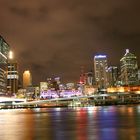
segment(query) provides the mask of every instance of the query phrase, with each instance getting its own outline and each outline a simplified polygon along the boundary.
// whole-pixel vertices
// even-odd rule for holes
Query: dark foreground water
[[[126,106],[110,106],[98,107],[76,108],[56,108],[26,109],[2,110],[0,110],[0,140],[140,140],[140,105],[128,105]]]

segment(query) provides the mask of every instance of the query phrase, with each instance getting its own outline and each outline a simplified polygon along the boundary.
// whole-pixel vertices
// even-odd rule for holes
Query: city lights
[[[0,52],[1,58],[2,58],[2,62],[7,64],[7,69],[0,69],[1,78],[2,78],[4,82],[0,84],[4,85],[0,92],[0,93],[4,93],[11,97],[15,96],[19,98],[25,98],[29,101],[36,100],[40,100],[37,102],[43,103],[42,100],[45,100],[47,103],[45,103],[47,106],[49,100],[51,105],[55,104],[50,100],[55,101],[60,100],[59,106],[62,102],[63,104],[63,100],[69,101],[66,106],[73,105],[77,106],[91,104],[93,105],[106,103],[110,98],[112,104],[114,100],[118,100],[118,93],[123,95],[126,93],[128,94],[135,93],[137,96],[140,90],[139,84],[140,78],[140,73],[137,62],[137,58],[134,54],[130,53],[129,49],[126,49],[126,53],[124,55],[120,60],[120,65],[121,65],[120,69],[116,66],[109,66],[108,62],[107,55],[98,54],[94,56],[93,61],[94,62],[93,71],[85,72],[82,66],[81,74],[79,74],[79,78],[78,83],[71,82],[65,83],[62,82],[62,78],[54,74],[54,77],[46,77],[45,81],[40,81],[39,84],[34,86],[32,79],[32,75],[29,69],[23,72],[22,79],[23,80],[21,88],[18,89],[19,74],[18,70],[18,66],[17,62],[13,58],[13,53],[3,39],[0,41],[5,43],[3,43],[4,50],[7,50],[7,52]],[[125,100],[123,96],[120,97],[123,103]],[[6,80],[4,81],[4,75],[6,73]],[[6,61],[6,57],[2,57],[7,55],[8,61]],[[101,103],[100,100],[106,101]],[[129,96],[131,97],[129,100],[133,97]]]
[[[9,51],[9,59],[13,59],[13,52],[11,51]]]
[[[108,56],[104,55],[97,55],[96,54],[95,59],[98,58],[106,58]]]

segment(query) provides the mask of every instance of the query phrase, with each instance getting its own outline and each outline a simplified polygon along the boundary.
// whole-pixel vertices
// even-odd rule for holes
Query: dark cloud
[[[97,53],[104,53],[108,55],[109,65],[119,65],[119,61],[125,52],[125,48],[130,48],[131,51],[138,56],[139,64],[140,62],[139,52],[140,38],[140,21],[139,17],[140,9],[139,7],[140,3],[138,0],[129,0],[125,1],[117,0],[108,0],[104,1],[100,0],[72,0],[68,1],[64,0],[52,0],[54,1],[46,0],[29,0],[31,1],[25,0],[24,1],[18,0],[4,0],[0,2],[0,16],[1,20],[0,25],[0,31],[1,35],[5,38],[15,52],[15,54],[20,66],[21,73],[26,69],[30,69],[33,74],[33,79],[35,83],[45,79],[50,76],[60,76],[66,81],[77,81],[80,74],[80,70],[81,66],[85,66],[85,70],[89,70],[93,68],[92,59],[93,55]]]
[[[45,18],[47,18],[48,12],[47,7],[45,6],[41,6],[36,9],[35,8],[32,12],[29,6],[28,8],[26,7],[20,7],[19,5],[19,8],[16,4],[16,6],[12,6],[9,8],[10,12],[20,17],[30,20],[44,21]]]

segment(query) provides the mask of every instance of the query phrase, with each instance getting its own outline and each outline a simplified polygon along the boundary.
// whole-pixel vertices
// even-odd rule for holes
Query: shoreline
[[[26,109],[41,108],[68,108],[79,107],[83,108],[81,107],[89,107],[104,106],[112,106],[127,105],[139,105],[140,103],[140,102],[134,102],[136,103],[132,102],[134,103],[130,102],[132,103],[101,103],[103,104],[100,103],[93,105],[90,104],[86,105],[87,104],[83,105],[85,104],[75,106],[63,105],[48,105],[34,106],[12,106],[14,105],[8,106],[4,106],[2,107],[1,105],[0,110],[5,109]]]

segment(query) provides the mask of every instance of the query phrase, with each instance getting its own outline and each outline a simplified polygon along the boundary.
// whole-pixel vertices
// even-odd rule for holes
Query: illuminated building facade
[[[56,77],[55,76],[54,81],[57,81],[55,82],[59,85],[61,82],[60,77]]]
[[[86,85],[91,85],[89,86],[93,85],[93,72],[87,72],[86,75]]]
[[[66,85],[66,89],[67,89],[71,90],[75,88],[75,84],[73,83],[67,83]]]
[[[129,49],[126,49],[126,53],[125,54],[120,61],[121,63],[121,84],[124,85],[137,85],[138,83],[138,72],[137,57],[135,55],[129,52]]]
[[[0,65],[0,94],[6,93],[6,78],[5,71]]]
[[[15,93],[17,93],[18,89],[19,74],[18,73],[18,66],[16,61],[9,60],[8,63],[7,79],[7,91],[9,95],[11,95]]]
[[[28,88],[26,87],[32,86],[32,78],[31,74],[29,70],[27,70],[23,72],[23,88]]]
[[[46,92],[48,89],[48,83],[46,82],[40,82],[40,93]]]
[[[107,87],[108,86],[107,73],[108,64],[107,63],[107,56],[105,55],[96,55],[94,58],[94,67],[95,77],[95,81],[99,89],[102,89]]]
[[[119,74],[118,67],[114,66],[110,66],[108,69],[108,80],[109,86],[116,86]]]
[[[40,94],[40,90],[39,86],[35,86],[34,89],[35,96],[38,97]]]
[[[7,68],[7,92],[9,96],[11,96],[16,93],[17,93],[18,89],[18,83],[19,79],[18,68],[17,62],[14,60],[12,51],[9,51],[8,61]]]
[[[6,92],[6,76],[7,64],[8,54],[10,47],[9,46],[3,38],[3,37],[0,36],[0,94],[5,94]]]

